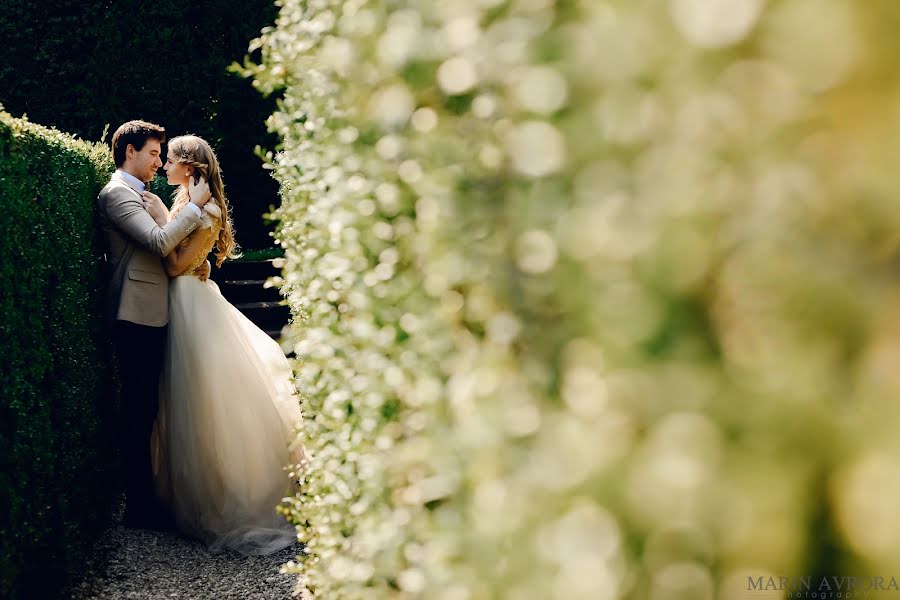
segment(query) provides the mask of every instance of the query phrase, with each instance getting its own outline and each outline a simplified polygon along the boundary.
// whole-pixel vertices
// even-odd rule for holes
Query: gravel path
[[[280,566],[294,558],[301,548],[297,545],[265,557],[246,557],[229,552],[215,554],[208,551],[205,545],[172,532],[128,528],[122,525],[120,514],[115,525],[99,542],[95,554],[85,566],[84,578],[74,586],[70,596],[73,600],[108,600],[131,599],[141,600],[184,599],[197,600],[208,599],[275,600],[289,599],[297,576],[279,573]]]

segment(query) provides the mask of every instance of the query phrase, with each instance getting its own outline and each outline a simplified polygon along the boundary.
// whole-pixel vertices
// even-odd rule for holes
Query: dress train
[[[170,317],[166,358],[161,383],[160,406],[154,438],[154,463],[157,494],[172,509],[178,529],[207,542],[213,550],[228,548],[249,555],[269,554],[296,542],[296,530],[274,510],[284,496],[295,491],[296,482],[290,480],[286,467],[301,464],[305,456],[296,432],[302,417],[293,387],[290,366],[279,345],[228,302],[212,280],[202,281],[192,275],[173,278],[170,288]]]

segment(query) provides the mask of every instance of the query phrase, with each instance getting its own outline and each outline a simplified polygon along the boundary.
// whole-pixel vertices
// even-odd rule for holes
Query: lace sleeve
[[[218,237],[222,225],[221,212],[214,203],[209,202],[202,208],[199,226],[179,244],[179,251],[184,252],[190,245],[196,253],[191,256],[188,266],[182,273],[191,274],[202,265],[211,251]],[[175,208],[171,214],[175,215],[183,209],[184,204]]]
[[[188,265],[183,273],[190,274],[202,265],[211,251],[218,237],[221,225],[221,221],[216,217],[217,211],[208,211],[204,210],[199,227],[192,232],[181,244],[181,251],[189,251],[188,248],[191,248],[192,255],[189,260]]]

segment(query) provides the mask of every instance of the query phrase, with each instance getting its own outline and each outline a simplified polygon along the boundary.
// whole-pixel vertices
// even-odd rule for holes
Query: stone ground
[[[279,573],[280,566],[293,559],[300,550],[299,544],[269,556],[247,557],[231,552],[211,553],[203,543],[185,538],[174,532],[134,529],[122,526],[120,509],[115,524],[99,542],[94,556],[86,564],[82,580],[76,583],[68,596],[73,600],[109,600],[132,599],[142,600],[183,599],[198,600],[213,599],[270,600],[290,599],[297,576]]]

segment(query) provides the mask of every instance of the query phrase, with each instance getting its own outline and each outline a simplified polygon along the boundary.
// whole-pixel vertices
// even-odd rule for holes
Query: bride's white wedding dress
[[[203,540],[215,550],[228,548],[249,555],[269,554],[296,542],[296,530],[274,510],[284,496],[296,490],[285,467],[303,462],[303,449],[295,432],[302,417],[292,383],[290,366],[279,345],[235,308],[222,295],[213,280],[202,281],[189,273],[202,264],[218,235],[221,224],[216,207],[208,205],[200,227],[191,234],[206,236],[209,243],[184,275],[171,280],[167,353],[160,388],[160,406],[154,436],[154,465],[158,495],[172,509],[178,530]]]

